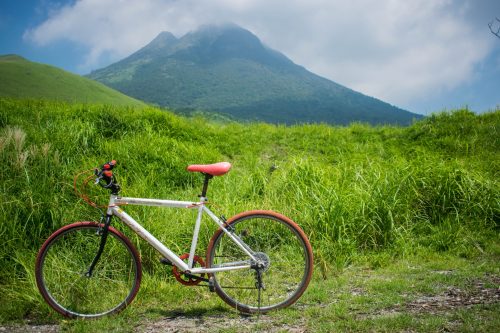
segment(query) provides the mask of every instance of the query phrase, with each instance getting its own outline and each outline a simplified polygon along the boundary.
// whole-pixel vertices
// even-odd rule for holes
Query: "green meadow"
[[[0,325],[11,330],[22,329],[23,325],[54,325],[62,331],[140,331],[168,324],[199,322],[215,331],[369,331],[494,331],[499,328],[500,244],[500,110],[478,115],[464,109],[434,114],[407,127],[370,125],[355,123],[348,126],[310,125],[283,126],[258,123],[240,123],[209,120],[201,115],[188,118],[152,107],[140,108],[1,98],[0,108]],[[288,216],[298,223],[310,238],[315,258],[313,280],[303,297],[291,308],[260,316],[242,317],[205,288],[183,287],[173,279],[170,268],[159,263],[160,256],[116,219],[113,225],[128,235],[139,250],[143,261],[144,277],[141,289],[132,305],[119,315],[92,321],[65,320],[46,305],[35,286],[34,265],[37,251],[48,236],[60,227],[75,221],[98,221],[101,214],[74,194],[73,179],[79,172],[91,169],[111,159],[117,159],[116,175],[125,196],[196,200],[201,188],[203,176],[186,172],[186,165],[229,161],[234,165],[229,174],[212,180],[208,193],[213,212],[229,217],[239,212],[252,209],[271,209]],[[175,252],[188,252],[195,218],[194,211],[127,206],[126,211]],[[209,239],[216,229],[211,221],[205,219],[197,254],[204,256]],[[94,199],[105,205],[107,195],[98,187],[89,184],[88,190]]]

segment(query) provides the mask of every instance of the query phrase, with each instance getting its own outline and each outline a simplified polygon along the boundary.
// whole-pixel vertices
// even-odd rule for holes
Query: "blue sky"
[[[425,114],[432,112],[466,106],[475,111],[482,112],[500,107],[500,39],[489,32],[488,23],[500,16],[500,0],[413,0],[409,1],[373,0],[129,0],[1,0],[0,5],[0,54],[18,53],[30,60],[54,65],[75,73],[84,74],[122,59],[146,44],[162,31],[170,31],[179,37],[201,25],[210,23],[233,22],[253,32],[267,45],[283,53],[298,64],[317,74],[353,89],[414,112]]]

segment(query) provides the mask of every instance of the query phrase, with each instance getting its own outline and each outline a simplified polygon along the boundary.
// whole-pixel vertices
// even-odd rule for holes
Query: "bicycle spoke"
[[[37,264],[37,284],[42,294],[49,304],[60,313],[70,316],[96,317],[120,310],[135,296],[140,282],[140,263],[138,257],[124,240],[114,232],[110,232],[103,252],[90,277],[85,274],[94,258],[101,238],[96,232],[98,228],[97,224],[88,222],[65,228],[55,233],[56,237],[46,246],[42,247]]]
[[[287,306],[295,301],[307,286],[309,280],[312,261],[312,255],[310,249],[300,233],[295,230],[296,226],[274,216],[250,215],[230,223],[234,232],[254,253],[263,266],[263,268],[222,271],[214,274],[216,291],[223,300],[242,311],[249,312],[264,312],[274,308]],[[247,260],[247,256],[225,233],[219,233],[209,249],[210,267],[224,266],[231,262],[239,262]]]

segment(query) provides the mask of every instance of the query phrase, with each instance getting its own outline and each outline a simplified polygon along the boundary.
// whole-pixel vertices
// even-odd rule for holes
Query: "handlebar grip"
[[[108,162],[104,164],[103,163],[102,170],[111,170],[115,167],[117,163],[116,160],[111,160],[113,161]]]
[[[115,167],[117,163],[116,160],[110,160],[112,161],[108,162],[105,163],[99,167],[94,169],[96,175],[100,176],[102,175],[104,171],[110,171]]]

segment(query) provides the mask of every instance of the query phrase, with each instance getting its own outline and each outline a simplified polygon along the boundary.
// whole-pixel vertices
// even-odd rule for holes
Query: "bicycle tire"
[[[56,311],[66,317],[73,318],[79,317],[86,318],[94,318],[119,312],[132,302],[139,289],[142,275],[141,261],[137,250],[125,236],[113,227],[109,227],[108,237],[102,254],[90,278],[85,275],[98,250],[101,238],[99,224],[94,222],[78,222],[63,227],[56,231],[45,241],[40,250],[37,257],[35,270],[37,286],[45,301]]]
[[[263,313],[289,306],[298,300],[307,288],[313,272],[313,255],[311,246],[305,234],[297,224],[288,218],[275,212],[258,210],[245,212],[237,215],[227,221],[228,228],[241,238],[253,251],[266,254],[269,259],[269,268],[262,273],[262,279],[264,286],[259,295],[259,291],[255,284],[256,278],[256,270],[252,268],[218,272],[211,274],[216,292],[222,300],[239,311],[246,313]],[[229,237],[223,230],[219,228],[210,240],[207,251],[207,267],[216,267],[228,262],[248,261],[248,257]]]

